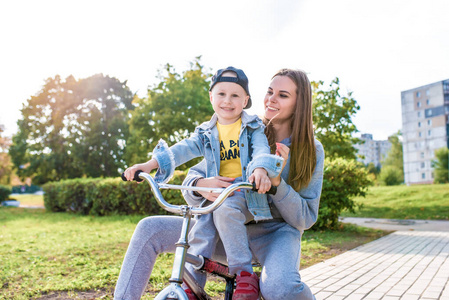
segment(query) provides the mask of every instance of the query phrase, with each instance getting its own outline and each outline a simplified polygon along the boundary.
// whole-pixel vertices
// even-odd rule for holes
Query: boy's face
[[[209,93],[211,102],[214,110],[218,117],[218,122],[223,125],[231,124],[237,121],[241,116],[243,109],[247,104],[249,97],[241,86],[235,83],[229,82],[220,82],[215,84],[213,88]],[[230,77],[235,77],[234,73],[231,72],[224,75]]]

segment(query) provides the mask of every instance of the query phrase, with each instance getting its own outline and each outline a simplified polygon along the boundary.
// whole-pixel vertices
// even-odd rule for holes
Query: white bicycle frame
[[[166,210],[173,213],[183,215],[183,221],[180,238],[176,244],[176,248],[171,278],[169,279],[170,285],[163,289],[154,300],[163,300],[172,299],[189,300],[182,287],[183,278],[192,290],[201,300],[210,298],[201,287],[197,286],[195,281],[188,272],[185,271],[185,265],[186,261],[192,264],[196,267],[201,267],[203,263],[203,258],[186,253],[189,247],[188,240],[189,227],[192,215],[201,215],[211,213],[220,206],[231,193],[239,189],[253,189],[253,184],[246,182],[241,182],[233,184],[226,188],[208,188],[185,186],[157,183],[154,180],[149,174],[142,172],[137,176],[148,182],[159,205]],[[167,189],[190,190],[200,192],[220,193],[219,197],[210,205],[206,207],[195,207],[187,205],[173,205],[166,202],[161,193],[160,189]]]

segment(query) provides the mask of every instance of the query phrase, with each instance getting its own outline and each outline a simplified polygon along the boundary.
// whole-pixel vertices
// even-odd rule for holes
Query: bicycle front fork
[[[180,238],[176,244],[176,248],[172,272],[171,278],[169,279],[170,285],[161,291],[155,299],[156,300],[176,299],[181,300],[188,300],[188,298],[184,291],[182,287],[182,280],[185,269],[185,260],[188,247],[189,249],[188,239],[188,235],[191,218],[191,213],[188,206],[183,206],[182,209],[183,223]]]

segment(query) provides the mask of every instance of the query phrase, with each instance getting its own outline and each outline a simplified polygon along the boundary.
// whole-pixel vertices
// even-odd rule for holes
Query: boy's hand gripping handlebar
[[[255,190],[255,183],[243,182],[235,183],[224,189],[222,188],[212,188],[198,187],[175,185],[159,183],[159,184],[154,181],[153,177],[146,173],[139,170],[135,172],[133,180],[140,182],[144,180],[148,182],[159,205],[166,210],[173,213],[183,214],[185,205],[173,205],[166,202],[161,193],[160,189],[173,189],[190,190],[200,192],[219,193],[219,196],[212,204],[205,207],[190,207],[190,212],[193,214],[207,214],[212,212],[220,206],[231,193],[239,189],[246,189]],[[276,187],[273,186],[266,194],[276,194]],[[127,181],[123,173],[122,175],[122,180]]]

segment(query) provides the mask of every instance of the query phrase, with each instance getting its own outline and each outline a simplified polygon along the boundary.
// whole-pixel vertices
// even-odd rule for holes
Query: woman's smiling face
[[[280,122],[284,122],[290,120],[295,108],[296,104],[297,92],[297,88],[294,82],[290,78],[286,76],[282,76],[278,75],[272,79],[264,100],[265,112],[265,117],[271,121],[275,116],[274,123]]]

